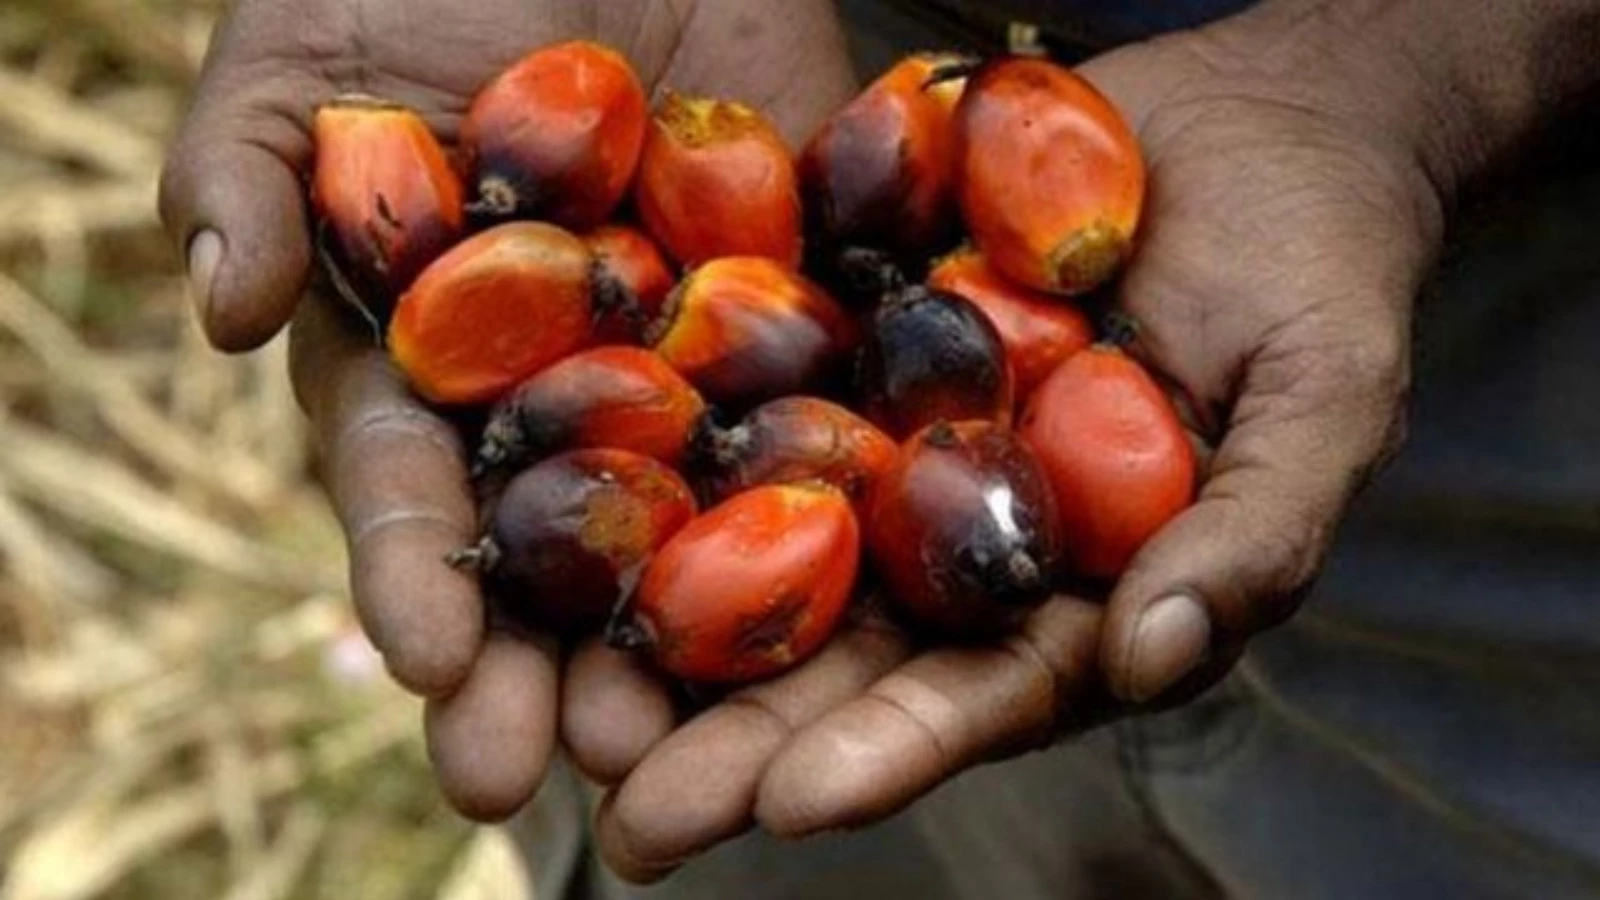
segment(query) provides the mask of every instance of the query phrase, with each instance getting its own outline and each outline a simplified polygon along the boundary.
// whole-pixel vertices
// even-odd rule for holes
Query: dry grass
[[[154,188],[162,150],[203,50],[215,4],[190,0],[15,0],[0,6],[0,735],[0,900],[76,900],[80,898],[365,898],[505,896],[482,886],[504,876],[505,853],[487,832],[476,835],[443,809],[429,779],[419,739],[419,706],[391,686],[353,624],[343,592],[343,544],[311,477],[302,424],[285,382],[283,344],[241,359],[215,356],[195,332],[172,257],[154,221]]]

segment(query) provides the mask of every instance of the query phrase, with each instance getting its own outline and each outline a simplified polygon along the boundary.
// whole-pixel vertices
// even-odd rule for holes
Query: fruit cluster
[[[452,155],[413,111],[374,97],[341,97],[317,110],[313,200],[329,275],[383,327],[389,353],[418,395],[439,407],[485,413],[471,473],[485,503],[483,539],[446,562],[479,569],[489,596],[524,619],[569,635],[603,631],[614,645],[646,652],[664,672],[693,683],[730,683],[770,677],[815,653],[870,581],[908,623],[946,642],[990,638],[1007,630],[1067,579],[1114,579],[1157,529],[1192,501],[1196,460],[1171,404],[1139,362],[1096,332],[1079,298],[1113,279],[1131,252],[1144,198],[1144,168],[1134,136],[1112,104],[1072,71],[1044,60],[919,54],[905,58],[834,114],[797,156],[760,112],[732,101],[665,92],[653,108],[628,61],[604,46],[578,41],[537,49],[484,86],[466,114]]]

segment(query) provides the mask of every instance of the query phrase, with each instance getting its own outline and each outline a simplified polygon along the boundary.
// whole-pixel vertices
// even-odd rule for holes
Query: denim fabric
[[[1600,244],[1600,140],[1589,134],[1584,152],[1536,161],[1456,228],[1454,246],[1418,314],[1412,437],[1402,457],[1364,495],[1336,542],[1328,570],[1303,612],[1255,643],[1235,674],[1197,702],[1169,714],[1129,720],[1049,751],[971,771],[891,821],[867,831],[784,845],[755,834],[724,846],[652,890],[628,889],[550,841],[529,842],[534,868],[550,878],[540,897],[647,898],[1038,898],[1369,900],[1600,897]],[[916,22],[894,18],[889,4],[845,2],[866,50],[918,45]],[[1075,8],[1103,10],[1114,23],[1188,18],[1200,4],[1083,1]],[[575,802],[577,784],[565,776],[551,783],[535,809]]]

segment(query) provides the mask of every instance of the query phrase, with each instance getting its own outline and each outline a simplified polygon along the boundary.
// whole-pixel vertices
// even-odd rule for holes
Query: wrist
[[[1218,37],[1236,53],[1263,53],[1274,59],[1282,74],[1338,113],[1366,123],[1381,138],[1395,141],[1414,157],[1444,203],[1449,203],[1462,185],[1502,161],[1549,120],[1561,114],[1600,83],[1600,65],[1594,52],[1600,9],[1596,0],[1525,0],[1515,3],[1475,0],[1269,0],[1249,12],[1214,26]]]

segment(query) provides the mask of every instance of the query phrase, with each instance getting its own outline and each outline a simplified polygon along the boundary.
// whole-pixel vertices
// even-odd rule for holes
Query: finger
[[[945,648],[923,654],[871,685],[862,696],[830,712],[797,734],[770,765],[759,786],[754,813],[761,826],[778,836],[798,837],[824,830],[858,826],[886,818],[970,765],[1044,744],[1062,728],[1089,722],[1100,714],[1095,687],[1095,661],[1102,612],[1096,604],[1060,596],[1039,609],[1020,632],[1002,644],[973,648]]]
[[[328,300],[307,301],[293,329],[291,368],[298,394],[318,434],[324,472],[349,545],[352,595],[361,623],[397,681],[416,693],[437,697],[454,691],[468,675],[484,634],[484,610],[476,578],[445,564],[444,557],[476,540],[475,507],[467,482],[463,450],[455,430],[416,401],[382,352],[348,331]]]
[[[655,744],[667,735],[676,723],[676,714],[666,685],[632,654],[611,648],[598,638],[581,644],[571,657],[563,680],[560,724],[562,741],[576,767],[593,781],[608,786],[621,782]]]
[[[237,48],[242,42],[225,24],[187,116],[170,151],[161,177],[159,206],[163,223],[185,259],[198,316],[211,343],[226,351],[245,351],[265,343],[287,323],[306,284],[310,253],[301,180],[312,156],[308,125],[313,105],[325,96],[327,86],[289,69],[263,77],[260,65],[246,66]]]
[[[766,767],[795,731],[861,691],[904,658],[909,651],[904,636],[873,618],[842,632],[816,658],[784,677],[738,691],[663,740],[602,803],[597,820],[597,845],[610,867],[625,879],[641,883],[660,879],[688,858],[748,829],[758,787]]]
[[[429,700],[425,712],[427,747],[440,787],[451,805],[463,815],[476,821],[491,822],[506,820],[532,798],[545,777],[554,749],[558,692],[556,651],[549,641],[530,642],[508,636],[494,636],[485,645],[470,675],[457,693],[448,698]]]
[[[1131,563],[1110,601],[1102,663],[1110,685],[1121,698],[1138,703],[1149,701],[1188,675],[1217,651],[1234,647],[1254,633],[1278,623],[1292,612],[1319,568],[1335,528],[1354,492],[1398,445],[1403,428],[1402,403],[1408,376],[1405,328],[1392,317],[1374,315],[1371,326],[1315,339],[1288,332],[1277,342],[1296,349],[1261,351],[1251,364],[1225,438],[1198,501],[1155,536]],[[1309,332],[1318,324],[1308,323],[1298,331]]]

